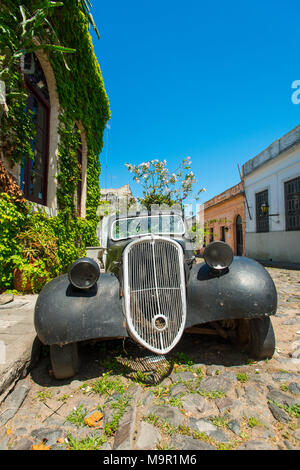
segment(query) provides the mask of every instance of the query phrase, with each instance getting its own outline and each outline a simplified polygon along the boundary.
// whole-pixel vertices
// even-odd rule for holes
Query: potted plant
[[[58,275],[60,262],[57,253],[57,238],[49,223],[49,218],[45,215],[41,213],[37,213],[32,215],[29,223],[21,233],[17,237],[21,245],[21,252],[12,257],[14,267],[13,274],[13,283],[16,290],[26,293],[34,293],[40,291],[43,286],[53,277]]]

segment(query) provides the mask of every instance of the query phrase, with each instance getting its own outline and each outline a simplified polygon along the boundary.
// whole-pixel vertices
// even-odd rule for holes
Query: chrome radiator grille
[[[150,236],[135,241],[128,245],[124,251],[124,289],[125,313],[129,332],[138,342],[150,350],[158,354],[164,354],[170,351],[180,339],[184,329],[186,317],[185,283],[183,254],[182,249],[176,241],[160,237]]]

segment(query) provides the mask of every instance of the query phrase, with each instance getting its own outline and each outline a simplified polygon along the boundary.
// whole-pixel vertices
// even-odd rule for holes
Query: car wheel
[[[270,317],[258,317],[260,318],[248,319],[241,319],[238,323],[238,344],[252,359],[261,360],[273,357],[275,349],[275,335]]]
[[[53,376],[57,379],[64,379],[69,378],[73,376],[78,372],[79,368],[78,346],[77,343],[72,343],[61,346],[57,345],[50,345],[50,356]]]

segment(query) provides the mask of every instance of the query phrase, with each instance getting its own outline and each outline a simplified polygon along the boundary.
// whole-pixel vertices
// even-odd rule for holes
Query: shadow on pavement
[[[226,367],[246,365],[250,357],[239,351],[230,343],[221,337],[208,335],[198,335],[185,333],[178,344],[167,356],[157,356],[139,345],[129,338],[103,341],[82,343],[79,344],[80,370],[74,377],[63,380],[56,380],[51,374],[51,366],[49,352],[49,347],[42,345],[39,359],[31,371],[31,380],[44,387],[59,387],[70,384],[74,379],[83,382],[98,378],[109,371],[112,375],[121,375],[146,384],[158,384],[172,373],[174,364],[184,359],[190,364],[202,366],[215,365],[221,365]]]

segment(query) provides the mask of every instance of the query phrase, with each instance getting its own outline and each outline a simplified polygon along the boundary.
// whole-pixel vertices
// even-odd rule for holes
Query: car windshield
[[[118,219],[113,222],[111,235],[113,240],[118,240],[149,234],[164,234],[183,235],[185,231],[183,220],[179,215],[159,215],[157,216],[150,216]]]

